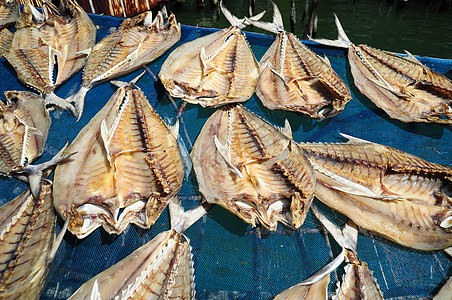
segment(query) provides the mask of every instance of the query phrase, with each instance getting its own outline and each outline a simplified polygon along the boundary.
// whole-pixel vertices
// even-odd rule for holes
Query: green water
[[[398,52],[408,51],[417,55],[452,59],[452,5],[447,9],[441,8],[439,0],[409,0],[403,9],[397,9],[398,0],[390,3],[385,0],[357,0],[353,5],[353,0],[318,0],[318,24],[317,37],[335,39],[337,35],[333,17],[333,13],[337,14],[350,40],[356,44],[364,43],[380,49]],[[187,0],[182,3],[168,3],[168,8],[175,12],[177,19],[183,24],[223,28],[229,25],[227,21],[221,14],[218,18],[215,8],[210,7],[208,0],[204,8],[197,8],[196,0]],[[248,0],[226,0],[225,5],[232,13],[240,18],[247,15]],[[301,22],[305,0],[296,0],[296,24],[295,33],[301,38],[307,21]],[[275,0],[282,14],[286,30],[290,30],[290,0]],[[255,0],[256,12],[268,10],[262,20],[270,22],[272,18],[272,10],[270,2],[266,0]],[[263,32],[263,31],[248,26],[245,30]]]

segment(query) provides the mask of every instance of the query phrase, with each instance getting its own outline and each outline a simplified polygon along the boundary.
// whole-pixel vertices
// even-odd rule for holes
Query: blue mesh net
[[[193,249],[195,270],[196,294],[198,299],[269,299],[289,287],[307,278],[340,253],[341,249],[309,214],[305,223],[297,232],[279,225],[276,232],[262,232],[251,227],[221,207],[214,207],[208,214],[192,226],[186,233]],[[282,127],[286,118],[291,124],[295,141],[320,142],[340,142],[339,133],[344,133],[400,149],[430,161],[446,165],[451,164],[452,132],[448,127],[438,125],[414,123],[407,124],[391,119],[358,91],[354,85],[344,51],[308,43],[309,47],[322,56],[326,54],[335,70],[350,86],[354,98],[345,108],[343,112],[331,119],[318,122],[290,112],[266,110],[255,95],[243,105],[250,110],[274,124]],[[119,236],[108,234],[100,228],[82,241],[67,233],[50,269],[42,299],[66,299],[83,283],[122,259],[163,231],[170,228],[168,215],[166,210],[150,230],[143,230],[135,226],[130,226]],[[452,273],[452,261],[441,251],[423,252],[405,248],[372,233],[361,230],[358,241],[358,252],[360,259],[368,263],[385,297],[396,299],[414,299],[431,297]],[[62,147],[67,140],[72,141],[78,133],[105,104],[117,88],[107,82],[94,87],[86,96],[84,114],[78,123],[69,112],[52,112],[52,124],[44,154],[37,163],[47,161]],[[187,162],[190,148],[206,120],[215,110],[187,104],[183,116],[185,127],[180,129],[180,140]],[[163,86],[148,72],[137,84],[164,120],[172,124],[176,116],[175,108],[165,95]],[[201,198],[193,172],[188,173],[179,195],[185,208],[197,206]],[[15,180],[2,178],[0,182],[1,189],[0,204],[6,203],[22,192],[27,186]],[[273,37],[246,32],[246,36],[257,59],[261,57],[273,41]],[[120,25],[120,19],[111,17],[91,16],[98,27],[97,37],[98,41]],[[1,90],[26,90],[15,78],[15,73],[3,58],[1,71],[6,80],[0,81]],[[177,46],[201,36],[211,33],[213,29],[182,26],[182,37]],[[421,58],[423,63],[450,77],[452,61],[427,58]],[[64,98],[75,92],[81,84],[80,72],[56,91],[57,95]],[[341,226],[345,223],[345,217],[314,200],[317,206]],[[332,273],[329,289],[330,296],[335,290],[337,278],[343,276],[342,266]],[[156,76],[169,52],[147,66]],[[136,77],[141,69],[119,79],[126,82]]]

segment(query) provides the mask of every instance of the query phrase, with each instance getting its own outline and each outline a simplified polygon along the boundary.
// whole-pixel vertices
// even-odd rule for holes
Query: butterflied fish
[[[11,25],[15,23],[19,17],[20,13],[19,6],[19,1],[17,0],[3,0],[1,1],[0,2],[0,28],[3,28]]]
[[[37,197],[39,190],[42,170],[52,166],[52,162],[55,162],[62,158],[57,156],[56,160],[36,166],[29,165],[42,154],[46,142],[51,120],[48,112],[45,107],[44,99],[40,96],[30,92],[20,91],[6,91],[5,95],[7,99],[7,105],[0,103],[0,173],[8,176],[12,176],[29,183],[33,194]]]
[[[83,73],[82,83],[80,89],[73,95],[68,98],[68,101],[75,103],[78,119],[82,115],[85,95],[92,86],[98,83],[115,78],[130,72],[152,61],[160,56],[179,41],[181,33],[180,26],[177,22],[175,17],[172,13],[165,24],[162,11],[158,13],[154,20],[152,20],[152,12],[149,11],[132,18],[124,20],[118,30],[109,35],[96,44],[92,50]]]
[[[56,218],[52,203],[51,183],[42,180],[38,199],[34,197],[28,189],[16,198],[0,208],[0,299],[39,299],[40,294],[52,260],[65,232],[65,227],[55,241],[55,228]]]
[[[2,33],[1,50],[4,56],[14,68],[19,79],[27,85],[40,92],[46,100],[46,104],[55,105],[75,113],[72,105],[54,94],[54,89],[65,80],[83,67],[86,56],[78,53],[93,46],[95,42],[95,26],[76,2],[71,0],[65,0],[64,5],[64,10],[58,10],[52,3],[47,1],[43,2],[43,13],[38,12],[29,2],[25,5],[20,18],[16,24],[16,31],[12,37],[5,29]],[[58,64],[57,78],[55,83],[53,79],[54,68]]]
[[[296,286],[309,286],[321,281],[339,266],[345,260],[347,264],[345,267],[345,273],[342,278],[342,282],[339,284],[333,299],[338,300],[366,299],[371,300],[383,299],[382,293],[367,264],[358,258],[357,250],[358,230],[356,225],[349,221],[342,230],[327,218],[313,205],[311,209],[314,214],[342,248],[342,253],[330,263],[309,278]]]
[[[261,59],[259,64],[260,74],[256,87],[256,93],[266,108],[273,110],[287,110],[301,113],[310,117],[319,119],[332,117],[342,111],[347,103],[352,99],[350,91],[346,84],[332,68],[327,58],[321,58],[302,43],[295,35],[284,30],[282,18],[276,4],[272,2],[274,10],[273,23],[265,23],[258,21],[248,20],[251,24],[277,34],[273,43]]]
[[[31,92],[7,91],[5,95],[7,99],[7,104],[0,103],[0,173],[9,174],[15,167],[24,167],[33,161],[43,153],[43,150],[51,123],[51,119],[45,107],[43,98]]]
[[[63,5],[63,9],[58,12],[55,7],[53,10],[54,12],[52,20],[55,32],[54,48],[58,51],[57,61],[58,69],[55,85],[59,85],[84,67],[87,57],[86,51],[95,45],[96,33],[96,27],[92,21],[78,3],[74,0],[62,0]]]
[[[396,149],[347,136],[351,140],[347,143],[304,143],[298,144],[314,167],[316,178],[316,197],[325,204],[345,215],[361,227],[377,233],[402,245],[421,250],[443,249],[452,246],[452,202],[451,198],[452,174],[452,168],[428,162],[422,159]]]
[[[376,49],[362,44],[357,46],[350,42],[336,16],[335,18],[339,33],[339,39],[335,41],[321,40],[316,41],[325,44],[348,48],[348,58],[355,85],[366,96],[377,106],[384,110],[391,118],[406,122],[424,122],[444,124],[452,124],[452,84],[451,80],[427,67],[409,53],[406,58],[392,53]]]
[[[127,84],[117,90],[108,102],[99,112],[82,130],[65,152],[70,153],[77,152],[70,161],[58,165],[55,172],[54,195],[54,203],[57,210],[64,219],[70,218],[69,230],[79,238],[83,238],[102,225],[107,232],[120,234],[131,222],[143,228],[148,228],[155,222],[170,200],[181,188],[184,172],[182,157],[175,137],[146,99],[142,91]]]
[[[253,95],[255,86],[259,75],[258,64],[241,30],[246,26],[245,20],[236,18],[220,3],[221,10],[230,23],[230,27],[181,45],[171,53],[162,66],[159,77],[168,92],[174,97],[181,98],[188,102],[201,105],[205,107],[215,107],[229,103],[242,102],[247,100]],[[253,17],[258,20],[263,14]]]
[[[276,230],[278,221],[297,228],[302,225],[312,201],[315,183],[312,167],[291,138],[290,126],[287,121],[284,129],[279,130],[267,122],[241,106],[236,106],[220,108],[209,118],[200,133],[195,143],[191,154],[194,169],[199,186],[201,192],[209,203],[219,204],[252,225],[256,227],[256,219],[265,227],[271,230]]]
[[[204,207],[199,206],[185,213],[180,205],[172,202],[179,201],[176,196],[169,205],[171,216],[171,230],[160,233],[152,240],[138,249],[121,261],[88,281],[79,288],[70,299],[160,299],[195,299],[195,293],[194,270],[191,249],[188,239],[183,236],[185,230],[205,213]]]

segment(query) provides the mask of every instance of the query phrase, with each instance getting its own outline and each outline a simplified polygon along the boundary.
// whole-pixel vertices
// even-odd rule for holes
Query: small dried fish
[[[223,13],[232,26],[184,44],[180,46],[172,52],[162,66],[159,77],[168,92],[174,97],[181,98],[190,103],[199,104],[204,107],[217,107],[225,104],[246,101],[253,95],[255,86],[259,75],[258,64],[241,30],[246,26],[245,20],[236,18],[220,2],[220,6]],[[264,14],[260,14],[252,19],[258,19]]]
[[[177,196],[169,203],[172,229],[161,233],[152,240],[135,251],[124,259],[100,274],[91,279],[80,287],[69,299],[148,299],[195,299],[195,292],[194,271],[191,250],[188,239],[183,237],[184,231],[206,213],[204,207],[200,206],[184,213]]]
[[[75,112],[72,105],[54,94],[54,89],[60,84],[82,68],[85,61],[85,55],[80,52],[94,45],[96,28],[93,23],[77,3],[73,0],[63,1],[64,9],[60,11],[49,1],[43,2],[43,14],[37,11],[29,2],[25,5],[20,18],[15,25],[17,30],[13,35],[5,29],[2,33],[1,52],[16,71],[18,78],[27,85],[40,92],[46,100],[46,104],[52,104]],[[58,64],[57,82],[53,82],[54,65]]]
[[[42,181],[39,197],[35,198],[28,189],[16,198],[0,208],[0,299],[39,299],[40,294],[52,260],[65,232],[64,226],[59,236],[55,240],[55,228],[56,218],[52,204],[51,182]]]
[[[64,219],[71,218],[69,230],[79,238],[87,236],[98,227],[103,226],[108,233],[120,234],[131,222],[147,230],[155,222],[170,200],[180,190],[184,174],[184,168],[181,154],[179,150],[176,138],[149,103],[141,91],[133,88],[131,84],[127,84],[117,90],[108,102],[90,122],[86,125],[67,149],[67,153],[77,152],[71,161],[58,165],[55,172],[54,195],[54,203],[58,212]],[[177,136],[177,129],[173,128],[174,132]]]
[[[358,233],[357,226],[353,223],[349,221],[342,230],[335,224],[328,219],[313,205],[311,209],[314,214],[342,248],[342,253],[326,266],[310,277],[298,285],[300,286],[307,285],[311,285],[318,281],[325,276],[328,275],[335,269],[345,260],[347,264],[345,267],[345,273],[333,299],[337,300],[348,299],[362,299],[383,300],[383,295],[376,281],[372,275],[372,271],[368,268],[367,264],[359,259],[357,253],[357,245]]]
[[[19,2],[18,0],[1,0],[0,3],[0,28],[8,27],[16,22],[20,15]]]
[[[392,240],[404,246],[422,250],[432,250],[446,248],[452,246],[452,201],[450,192],[452,184],[452,168],[428,162],[422,159],[396,149],[343,135],[351,141],[347,143],[304,143],[298,144],[313,165],[316,176],[316,197],[330,207],[344,214],[360,226]]]
[[[347,37],[337,17],[335,16],[339,34],[339,39],[335,41],[321,40],[314,40],[320,43],[348,48],[348,57],[355,84],[360,91],[392,118],[405,122],[425,122],[452,125],[452,83],[449,79],[425,66],[407,51],[408,57],[404,57],[370,47],[366,45],[354,45]]]
[[[258,21],[247,20],[252,24],[263,29],[277,34],[273,43],[261,59],[259,64],[260,74],[256,87],[256,93],[266,108],[273,110],[287,110],[301,113],[310,117],[320,119],[333,117],[343,110],[345,106],[352,98],[349,88],[332,68],[327,57],[321,58],[302,43],[295,35],[284,30],[282,18],[278,8],[272,1],[274,11],[273,23],[266,23]]]
[[[209,203],[219,204],[236,215],[249,224],[256,226],[256,219],[264,226],[271,230],[276,230],[278,221],[298,229],[303,223],[313,197],[315,182],[312,167],[296,145],[291,139],[291,131],[287,120],[285,129],[278,130],[269,123],[239,105],[219,109],[207,120],[196,141],[191,154],[194,169],[199,185],[199,189]]]
[[[161,55],[179,41],[181,33],[180,24],[177,23],[175,16],[172,13],[164,25],[164,15],[160,11],[152,22],[152,12],[149,11],[132,18],[124,20],[118,30],[103,39],[95,45],[90,54],[83,73],[82,83],[80,89],[74,95],[70,96],[67,100],[75,104],[77,115],[79,119],[83,111],[84,99],[87,92],[95,84],[121,76],[134,70],[152,61]]]

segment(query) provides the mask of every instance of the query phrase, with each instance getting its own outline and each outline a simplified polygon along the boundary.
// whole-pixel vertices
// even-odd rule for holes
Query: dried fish
[[[335,41],[321,40],[316,41],[325,44],[348,48],[348,58],[355,84],[360,91],[392,118],[405,122],[425,122],[452,125],[452,81],[427,67],[409,53],[406,58],[395,54],[373,48],[366,45],[354,45],[347,37],[337,17],[335,16],[339,34],[339,39]]]
[[[327,218],[313,205],[311,209],[314,214],[342,248],[342,253],[326,266],[310,277],[298,285],[300,286],[307,285],[311,285],[318,281],[325,276],[328,275],[335,269],[345,260],[347,264],[345,267],[345,273],[333,299],[337,300],[344,299],[383,299],[383,295],[376,281],[372,275],[372,271],[368,268],[367,264],[359,259],[357,253],[357,248],[358,230],[356,225],[349,221],[342,230]]]
[[[16,198],[0,208],[0,299],[39,299],[40,294],[52,260],[65,232],[64,226],[59,236],[55,240],[55,228],[56,218],[52,204],[51,182],[42,181],[39,197],[35,198],[28,189]]]
[[[230,27],[184,44],[180,46],[172,52],[162,66],[159,77],[168,92],[174,97],[181,98],[190,103],[199,104],[204,107],[217,107],[228,103],[243,102],[247,100],[253,95],[259,74],[257,62],[241,30],[246,26],[245,20],[236,18],[220,2],[220,6],[224,15],[231,24]],[[252,19],[258,19],[264,14],[260,14]]]
[[[124,20],[118,30],[103,39],[95,45],[90,54],[83,75],[83,79],[80,89],[74,95],[70,96],[67,100],[75,104],[78,119],[82,115],[85,95],[92,86],[100,82],[115,78],[130,72],[152,61],[161,55],[179,41],[181,33],[180,26],[177,22],[175,17],[172,13],[164,25],[164,15],[160,11],[152,22],[152,12],[149,11],[132,18]]]
[[[175,137],[147,100],[141,90],[132,88],[132,83],[119,88],[104,107],[99,112],[82,130],[68,148],[66,153],[77,152],[71,161],[58,165],[55,172],[54,195],[54,203],[58,212],[64,219],[71,218],[69,230],[79,238],[87,236],[98,227],[103,226],[108,233],[120,234],[131,222],[147,230],[153,224],[171,199],[181,188],[184,172],[182,157]],[[175,136],[178,130],[173,128]]]
[[[14,168],[26,166],[43,153],[43,149],[46,141],[51,121],[49,114],[45,108],[44,102],[43,98],[31,92],[15,91],[8,91],[4,93],[8,101],[6,105],[0,102],[0,145],[1,149],[0,162],[0,173],[9,174]]]
[[[43,153],[43,150],[51,123],[51,119],[45,107],[44,99],[38,95],[30,92],[20,91],[6,91],[5,95],[7,99],[7,105],[0,103],[0,173],[9,176],[13,176],[25,181],[29,181],[29,176],[23,176],[24,172],[28,173],[34,170],[40,174],[42,167],[30,166],[33,161]],[[35,196],[39,189],[40,183],[40,178],[36,178],[36,185],[31,188]]]
[[[85,51],[92,48],[95,44],[96,36],[96,27],[92,21],[78,3],[74,0],[62,0],[64,9],[60,11],[61,15],[53,8],[54,13],[53,18],[53,24],[55,32],[54,48],[58,51],[57,61],[58,67],[57,77],[55,81],[55,85],[59,85],[84,67],[87,56]],[[49,6],[51,3],[47,3]]]
[[[284,30],[282,18],[277,6],[272,2],[274,11],[273,23],[266,23],[258,21],[249,20],[250,23],[263,29],[277,34],[273,43],[261,59],[259,63],[260,75],[256,87],[256,93],[266,108],[273,110],[286,110],[301,113],[312,118],[330,118],[340,113],[352,98],[349,88],[333,69],[327,57],[321,58],[302,43],[295,35]]]
[[[18,0],[1,0],[0,3],[0,28],[8,27],[9,26],[15,23],[19,17],[20,13]]]
[[[344,214],[361,227],[375,232],[404,246],[422,250],[432,250],[446,248],[452,246],[452,201],[450,192],[452,184],[452,168],[428,162],[422,159],[396,149],[344,135],[350,141],[346,143],[304,143],[298,144],[313,165],[316,176],[316,197],[330,207]]]
[[[303,223],[313,197],[315,182],[312,168],[297,146],[291,139],[291,131],[287,120],[285,129],[279,130],[241,106],[237,105],[219,109],[207,120],[196,141],[191,154],[194,169],[199,185],[199,189],[209,203],[219,204],[252,225],[256,227],[256,219],[264,226],[271,230],[276,230],[278,221],[298,229]]]
[[[25,5],[20,18],[16,24],[17,31],[13,35],[5,30],[2,33],[1,49],[4,56],[16,71],[18,78],[27,85],[40,92],[46,100],[46,104],[52,104],[71,111],[75,113],[72,105],[54,94],[54,89],[69,77],[82,68],[85,61],[85,55],[81,52],[94,45],[96,28],[93,23],[77,3],[73,0],[65,0],[64,5],[64,10],[58,10],[52,3],[47,1],[43,2],[43,14],[37,11],[29,2]],[[56,82],[52,82],[55,64],[59,64]]]
[[[191,250],[188,239],[183,237],[184,231],[206,213],[204,207],[200,206],[184,213],[177,196],[170,202],[171,224],[172,229],[161,233],[148,243],[136,250],[123,260],[91,279],[79,288],[69,299],[115,299],[121,297],[121,299],[194,299],[195,293],[194,271]]]

